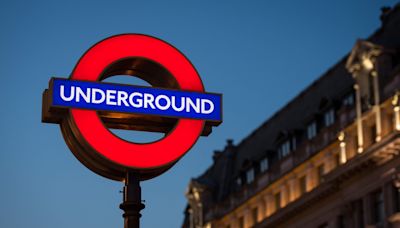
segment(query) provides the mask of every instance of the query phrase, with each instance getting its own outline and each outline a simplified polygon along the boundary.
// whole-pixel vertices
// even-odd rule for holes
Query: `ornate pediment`
[[[352,73],[353,77],[357,77],[356,76],[358,72],[363,70],[370,71],[375,68],[376,57],[380,55],[383,51],[383,47],[379,45],[374,44],[368,41],[362,40],[358,40],[354,46],[348,58],[346,63],[346,67],[350,73]]]

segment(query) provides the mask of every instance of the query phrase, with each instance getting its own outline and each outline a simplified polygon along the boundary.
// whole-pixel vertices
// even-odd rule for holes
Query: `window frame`
[[[342,105],[347,106],[345,107],[350,107],[354,106],[355,101],[354,97],[354,93],[352,92],[347,94],[346,94],[342,100]]]
[[[269,167],[269,162],[267,157],[264,157],[266,158],[261,159],[260,164],[260,169],[261,173],[265,173],[264,172],[268,171]]]
[[[317,168],[317,176],[318,174],[317,178],[318,184],[321,184],[323,181],[323,177],[325,174],[325,164],[321,163],[323,164],[318,165]]]
[[[274,201],[275,211],[276,211],[282,208],[281,196],[281,192],[276,192],[274,195]]]
[[[310,140],[314,139],[316,136],[318,132],[317,131],[317,121],[315,120],[311,121],[307,126],[307,139]]]
[[[253,168],[251,168],[247,170],[246,173],[246,183],[249,184],[253,183],[255,179],[255,169]]]
[[[380,224],[384,223],[386,214],[385,209],[384,195],[382,189],[379,189],[371,194],[372,212],[372,217],[374,224]]]
[[[334,124],[336,120],[335,119],[335,109],[333,108],[329,108],[328,110],[324,112],[324,126],[327,127],[328,127]]]
[[[284,140],[281,144],[279,144],[278,152],[279,154],[279,158],[281,159],[287,157],[289,154],[290,156],[291,150],[291,140],[289,139]]]
[[[308,176],[304,175],[300,177],[299,180],[299,189],[300,195],[302,195],[306,193],[307,191],[307,177]]]

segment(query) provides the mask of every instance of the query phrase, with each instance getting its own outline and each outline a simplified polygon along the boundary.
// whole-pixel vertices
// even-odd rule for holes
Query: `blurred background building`
[[[381,18],[382,26],[366,40],[358,40],[349,54],[342,59],[318,79],[244,139],[236,145],[229,139],[223,151],[215,151],[212,165],[200,176],[191,180],[186,193],[188,203],[183,224],[183,228],[200,228],[297,227],[339,227],[400,227],[400,102],[400,4],[392,8],[383,8]]]

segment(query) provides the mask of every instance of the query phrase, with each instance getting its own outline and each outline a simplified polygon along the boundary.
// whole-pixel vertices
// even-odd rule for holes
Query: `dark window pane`
[[[383,194],[381,190],[380,191],[374,192],[372,195],[372,200],[373,206],[372,204],[374,222],[377,223],[382,223],[384,220],[384,207]]]
[[[301,195],[305,193],[307,189],[306,188],[306,176],[302,176],[302,178],[301,176],[299,180],[300,184],[299,182],[300,188],[300,193]]]
[[[324,171],[324,164],[320,164],[322,165],[318,166],[317,170],[318,172],[318,183],[319,185],[322,181],[322,180],[324,173],[325,169]]]
[[[395,204],[395,208],[394,208],[396,212],[400,212],[400,189],[393,185],[393,197]]]
[[[329,228],[328,223],[324,223],[320,225],[319,224],[318,228],[328,228],[328,226]]]
[[[275,206],[276,210],[280,209],[281,207],[281,195],[279,191],[278,193],[276,193],[274,197],[275,199]]]
[[[258,209],[256,206],[254,209],[253,207],[252,214],[253,224],[256,224],[258,221]]]
[[[338,225],[337,223],[338,228],[345,228],[345,224],[344,217],[343,215],[339,215],[338,218]]]
[[[239,218],[239,228],[244,228],[244,224],[245,226],[244,221],[244,217],[243,216]]]

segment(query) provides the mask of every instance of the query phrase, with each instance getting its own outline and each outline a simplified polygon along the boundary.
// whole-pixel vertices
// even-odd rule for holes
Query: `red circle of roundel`
[[[160,140],[152,143],[140,144],[123,140],[112,133],[104,126],[96,111],[77,109],[71,109],[72,118],[81,134],[88,144],[98,153],[113,162],[127,167],[147,169],[161,167],[169,164],[177,160],[187,152],[197,140],[203,130],[204,120],[185,119],[183,118],[179,119],[175,127],[170,133]],[[80,60],[74,70],[70,78],[75,80],[98,81],[103,71],[107,66],[116,61],[124,58],[133,57],[141,57],[149,59],[158,63],[165,68],[173,75],[181,89],[191,91],[204,92],[203,84],[197,72],[187,58],[174,47],[161,40],[149,36],[136,34],[125,34],[108,38],[93,46]]]

